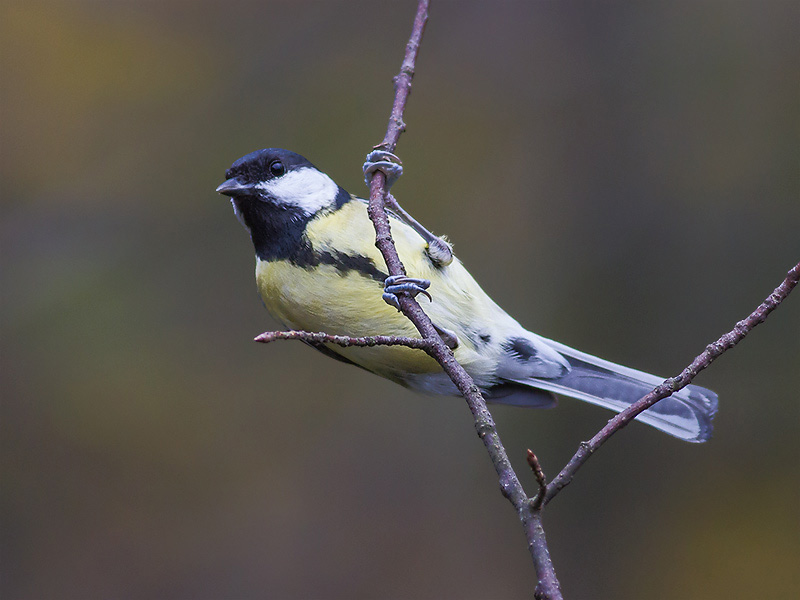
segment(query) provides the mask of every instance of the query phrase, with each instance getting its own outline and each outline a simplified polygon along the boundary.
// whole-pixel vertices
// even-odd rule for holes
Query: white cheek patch
[[[307,214],[312,215],[324,208],[331,207],[334,203],[339,188],[332,179],[315,168],[305,167],[294,171],[291,171],[280,177],[255,185],[258,189],[262,191],[277,203],[283,205],[297,207]]]

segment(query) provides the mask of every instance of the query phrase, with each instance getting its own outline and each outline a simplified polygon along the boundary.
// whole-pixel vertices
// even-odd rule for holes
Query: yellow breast
[[[390,335],[420,337],[412,322],[382,300],[383,283],[360,271],[330,264],[301,267],[286,261],[259,261],[256,268],[257,284],[263,300],[270,313],[289,328],[351,336]],[[391,219],[392,234],[400,257],[409,275],[432,280],[432,304],[420,296],[423,307],[437,325],[455,332],[460,340],[455,356],[468,370],[491,372],[494,368],[490,357],[478,353],[472,340],[483,325],[480,319],[510,318],[489,299],[458,260],[443,268],[435,268],[425,252],[426,242],[404,223]],[[367,257],[382,274],[389,274],[385,262],[374,244],[374,229],[362,202],[351,201],[339,210],[312,220],[306,229],[306,238],[316,252],[333,252],[343,255]],[[422,351],[401,347],[345,348],[330,346],[332,350],[375,373],[402,383],[404,375],[440,372],[440,366]]]

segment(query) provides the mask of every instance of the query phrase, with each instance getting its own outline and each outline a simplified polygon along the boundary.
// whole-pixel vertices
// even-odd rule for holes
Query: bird
[[[536,408],[554,407],[558,394],[620,412],[663,382],[662,378],[595,357],[527,330],[489,297],[443,240],[433,235],[401,209],[388,212],[392,236],[408,276],[391,276],[375,242],[375,231],[367,212],[367,201],[351,194],[302,155],[280,148],[265,148],[246,155],[233,162],[216,191],[230,198],[235,215],[250,235],[255,252],[257,289],[268,312],[287,328],[355,337],[381,335],[420,337],[415,327],[399,310],[397,295],[426,296],[423,307],[441,336],[489,402]],[[421,393],[460,396],[453,382],[426,352],[402,346],[344,347],[326,343],[306,342],[325,355],[359,367]],[[691,384],[638,415],[637,420],[689,443],[709,440],[719,400],[715,392]],[[391,185],[402,172],[400,160],[380,149],[369,154],[363,168],[367,182],[380,169]]]

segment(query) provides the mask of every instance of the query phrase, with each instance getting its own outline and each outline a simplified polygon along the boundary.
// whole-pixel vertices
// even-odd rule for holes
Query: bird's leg
[[[450,246],[442,239],[434,235],[402,208],[394,197],[387,193],[386,201],[388,206],[397,217],[417,232],[428,245],[427,254],[437,267],[447,266],[452,263],[453,255]],[[386,186],[387,192],[402,174],[403,170],[400,159],[394,154],[381,150],[375,150],[367,155],[363,168],[366,183],[369,187],[374,171],[381,170],[386,176]]]
[[[387,205],[399,218],[413,229],[427,242],[428,246],[426,250],[429,257],[437,267],[441,267],[449,265],[453,260],[453,254],[450,245],[441,238],[433,234],[401,207],[393,195],[387,193]]]
[[[382,296],[383,300],[388,304],[400,310],[397,294],[401,293],[405,293],[413,297],[421,293],[428,297],[432,301],[431,295],[426,290],[432,283],[428,280],[408,277],[404,275],[396,275],[387,277],[384,282],[384,292]]]

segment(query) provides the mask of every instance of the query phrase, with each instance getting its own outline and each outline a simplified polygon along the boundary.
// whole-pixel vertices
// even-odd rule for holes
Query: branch
[[[502,493],[512,503],[522,521],[529,548],[540,583],[537,593],[540,597],[559,600],[561,595],[538,512],[533,510],[503,446],[493,419],[479,390],[472,379],[454,357],[453,353],[440,339],[430,319],[414,299],[406,295],[398,295],[399,303],[402,312],[416,327],[424,339],[431,343],[426,352],[439,363],[466,400],[474,419],[475,427],[487,450],[498,476]],[[395,97],[385,137],[375,148],[394,153],[400,135],[405,129],[403,114],[410,91],[420,42],[428,16],[428,0],[420,0],[400,72],[394,79]],[[406,275],[405,269],[399,257],[391,235],[390,225],[385,211],[386,179],[383,172],[376,171],[371,181],[368,214],[376,229],[376,245],[383,256],[390,275]]]
[[[332,343],[344,347],[354,346],[359,347],[388,346],[402,345],[411,348],[425,350],[429,348],[430,342],[424,339],[395,336],[380,335],[364,337],[353,337],[327,334],[323,332],[309,332],[297,330],[281,331],[265,332],[255,337],[254,342],[268,343],[280,340],[299,340],[314,343]]]
[[[561,471],[547,487],[544,503],[548,503],[562,489],[569,484],[577,471],[601,445],[607,441],[611,436],[631,422],[636,416],[659,401],[690,384],[697,374],[706,368],[718,357],[737,344],[756,326],[764,322],[769,314],[784,300],[800,280],[800,262],[790,270],[782,283],[745,319],[737,323],[733,329],[720,337],[717,341],[707,346],[704,352],[699,355],[677,376],[666,380],[648,394],[611,419],[590,441],[581,443],[580,448]]]

